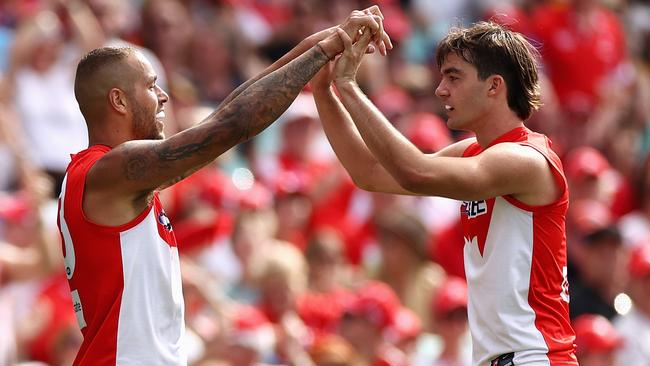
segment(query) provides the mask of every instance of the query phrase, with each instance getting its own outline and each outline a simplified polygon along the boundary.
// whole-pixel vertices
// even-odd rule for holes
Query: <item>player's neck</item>
[[[480,122],[473,132],[475,133],[478,142],[481,147],[485,148],[496,139],[515,128],[524,126],[523,121],[512,111],[508,110],[506,113],[494,113],[491,115],[486,115]]]
[[[101,144],[113,147],[117,146],[125,142],[133,139],[131,131],[130,125],[122,121],[114,120],[109,121],[107,120],[102,123],[91,125],[90,124],[88,130],[89,142],[89,146]]]

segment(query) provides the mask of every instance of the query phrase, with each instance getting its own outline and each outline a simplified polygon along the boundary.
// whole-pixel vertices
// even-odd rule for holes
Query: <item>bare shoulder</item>
[[[556,183],[552,168],[546,157],[540,152],[532,147],[514,143],[501,143],[488,148],[483,154],[487,165],[492,169],[497,170],[517,182],[520,189],[513,193],[514,197],[527,204],[535,206],[544,205],[551,203],[557,199],[561,190]]]
[[[433,155],[441,157],[461,157],[466,149],[472,144],[476,142],[476,138],[472,137],[473,138],[468,138],[454,143],[447,146],[434,154]]]
[[[141,148],[135,148],[131,145],[147,144],[143,141],[133,141],[121,145],[108,152],[94,164],[87,174],[83,202],[83,209],[88,219],[100,225],[115,226],[127,223],[140,214],[150,203],[153,189],[134,190],[133,183],[145,177],[151,169],[157,164],[151,155],[154,151],[152,145],[148,152]]]

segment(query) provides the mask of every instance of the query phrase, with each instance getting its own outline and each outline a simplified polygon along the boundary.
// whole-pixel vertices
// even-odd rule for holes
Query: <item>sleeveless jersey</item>
[[[184,305],[181,284],[179,257],[175,237],[170,223],[155,192],[151,205],[129,223],[114,227],[99,225],[87,219],[82,208],[83,195],[87,173],[94,163],[111,149],[107,146],[95,145],[73,156],[67,170],[60,197],[58,222],[63,241],[65,269],[69,284],[76,318],[83,335],[83,341],[73,365],[183,365],[187,364],[184,343]]]
[[[574,342],[575,337],[569,318],[565,223],[566,212],[568,207],[568,188],[560,160],[550,147],[550,141],[545,136],[521,127],[512,130],[493,141],[488,147],[503,142],[512,142],[533,148],[546,158],[562,196],[551,204],[540,206],[529,206],[510,196],[501,196],[479,201],[464,201],[461,207],[461,220],[464,238],[464,260],[469,293],[468,314],[473,346],[473,365],[491,365],[498,356],[513,357],[514,365],[577,365]],[[483,151],[476,141],[465,150],[463,157],[476,156]]]

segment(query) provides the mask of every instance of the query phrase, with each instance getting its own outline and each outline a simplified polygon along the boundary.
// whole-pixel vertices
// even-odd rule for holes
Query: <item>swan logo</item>
[[[164,211],[163,211],[159,213],[158,218],[158,222],[168,231],[172,231],[172,227],[171,223],[169,219]]]
[[[561,287],[561,291],[560,295],[563,301],[567,303],[571,302],[570,301],[569,288],[569,283],[567,273],[567,266],[563,266],[563,281]]]

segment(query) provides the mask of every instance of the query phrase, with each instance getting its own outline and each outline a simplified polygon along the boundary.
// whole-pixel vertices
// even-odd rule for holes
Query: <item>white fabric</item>
[[[27,152],[39,167],[49,170],[63,172],[70,161],[70,155],[85,148],[88,144],[88,139],[86,125],[74,96],[74,75],[76,68],[76,63],[80,55],[70,48],[64,48],[58,61],[44,73],[39,73],[30,68],[23,68],[17,72],[16,77],[15,103],[19,118],[23,125],[29,150]]]
[[[492,357],[523,349],[527,351],[516,353],[514,363],[530,365],[550,365],[547,355],[548,349],[543,336],[535,326],[535,312],[528,302],[533,246],[533,217],[532,213],[513,206],[501,197],[496,197],[483,254],[478,251],[477,238],[465,238],[464,254],[465,268],[468,284],[468,316],[473,342],[473,365],[487,365]]]
[[[179,259],[177,247],[172,247],[159,237],[155,213],[153,209],[140,224],[119,234],[122,253],[122,267],[124,278],[124,286],[119,317],[117,341],[117,365],[184,365],[188,362],[183,342],[184,328],[184,309]]]

